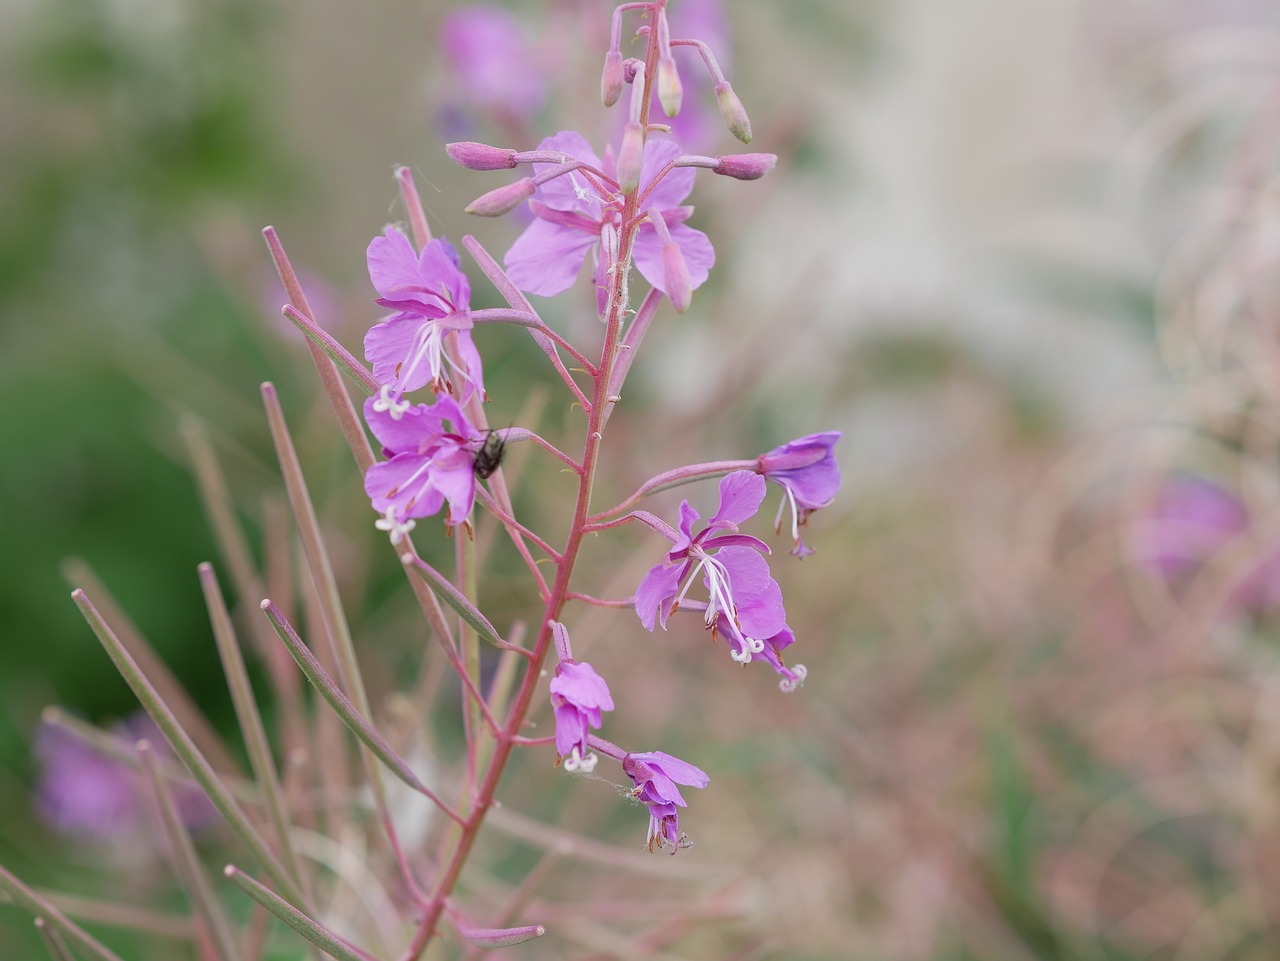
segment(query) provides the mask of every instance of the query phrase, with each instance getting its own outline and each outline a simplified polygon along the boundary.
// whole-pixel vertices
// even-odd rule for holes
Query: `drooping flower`
[[[686,836],[679,829],[677,808],[687,806],[676,785],[704,788],[709,782],[709,776],[697,767],[663,752],[628,753],[622,760],[622,769],[634,784],[632,795],[648,807],[650,816],[647,840],[648,849],[671,847],[671,852],[691,846]]]
[[[679,533],[664,561],[650,569],[636,590],[635,607],[642,624],[651,632],[659,621],[665,630],[668,617],[677,609],[700,572],[708,593],[704,622],[717,636],[723,630],[731,641],[730,651],[735,660],[746,663],[765,650],[765,638],[773,638],[786,628],[786,616],[780,589],[772,577],[763,555],[770,553],[768,546],[754,536],[738,533],[738,526],[757,513],[767,488],[762,476],[742,469],[725,476],[719,484],[721,504],[707,525],[694,535],[691,526],[701,515],[685,501],[681,504]]]
[[[368,245],[367,260],[370,278],[379,295],[377,303],[397,312],[371,328],[365,338],[365,354],[382,389],[376,403],[397,420],[410,406],[401,395],[429,384],[438,393],[452,393],[451,367],[461,379],[460,398],[464,403],[473,391],[484,392],[481,360],[471,336],[472,323],[469,310],[470,283],[460,269],[457,251],[445,239],[431,239],[418,254],[406,236],[390,225]]]
[[[589,663],[570,660],[560,660],[549,686],[556,724],[556,750],[565,759],[564,766],[567,771],[589,773],[596,765],[598,756],[588,751],[588,728],[599,729],[602,724],[602,712],[615,709],[606,683]]]
[[[475,500],[475,456],[487,437],[473,427],[452,397],[439,396],[432,406],[420,404],[407,408],[399,417],[378,406],[378,398],[371,397],[365,400],[364,416],[389,459],[372,465],[365,474],[365,488],[375,510],[384,515],[376,525],[389,533],[395,545],[414,527],[414,519],[437,514],[447,501],[449,509],[444,522],[451,527],[466,522]]]
[[[775,530],[780,530],[784,513],[789,507],[791,516],[791,532],[795,545],[791,553],[801,558],[815,552],[803,543],[800,531],[813,511],[829,506],[839,488],[841,479],[839,467],[834,455],[834,446],[842,435],[838,430],[804,436],[775,448],[758,459],[758,472],[783,488],[783,499],[775,520]]]
[[[579,133],[565,130],[542,141],[538,149],[562,153],[604,173],[606,180],[578,169],[542,183],[528,205],[535,218],[504,256],[508,275],[523,291],[544,296],[555,296],[572,286],[589,251],[593,253],[599,310],[603,311],[609,258],[600,256],[601,236],[607,232],[615,237],[622,220],[623,196],[617,189],[615,156],[610,148],[602,161]],[[650,137],[645,144],[639,180],[642,199],[638,212],[662,218],[674,243],[684,258],[692,289],[706,281],[715,253],[706,235],[684,224],[693,208],[680,205],[692,190],[695,174],[693,168],[674,168],[655,183],[655,177],[683,151],[674,141]],[[633,263],[647,282],[666,293],[662,239],[648,219],[640,225],[633,247]],[[557,168],[555,164],[534,164],[537,176]]]

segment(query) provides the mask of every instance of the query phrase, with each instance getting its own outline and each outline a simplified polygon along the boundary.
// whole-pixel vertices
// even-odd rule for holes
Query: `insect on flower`
[[[481,479],[488,479],[499,467],[505,452],[506,443],[503,437],[496,431],[490,429],[483,444],[476,453],[473,468],[475,476]]]

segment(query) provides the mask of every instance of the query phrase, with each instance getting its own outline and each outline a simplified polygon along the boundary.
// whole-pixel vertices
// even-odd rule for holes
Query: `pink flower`
[[[474,504],[476,480],[474,470],[476,452],[483,446],[487,435],[473,428],[453,398],[441,396],[430,406],[421,404],[407,408],[398,418],[388,411],[379,409],[377,398],[369,397],[364,406],[365,418],[390,460],[372,465],[365,474],[365,488],[375,510],[384,515],[376,526],[388,532],[395,545],[414,527],[414,519],[438,514],[447,501],[449,509],[444,522],[451,527],[466,522]]]
[[[495,4],[478,3],[461,6],[447,15],[440,28],[441,47],[459,88],[460,97],[478,106],[526,118],[537,112],[545,98],[544,72],[536,61],[529,37],[529,29],[505,8]]]
[[[789,506],[791,517],[791,531],[795,544],[791,553],[802,558],[815,552],[802,541],[800,530],[814,511],[829,506],[839,488],[841,480],[839,467],[834,455],[834,446],[842,435],[838,430],[804,436],[774,449],[758,458],[758,472],[783,488],[784,495],[775,522],[775,529],[780,529],[784,512]]]
[[[394,227],[388,226],[382,236],[374,238],[367,250],[368,272],[379,297],[377,303],[398,312],[370,329],[364,340],[365,355],[373,367],[373,376],[382,386],[377,409],[389,411],[397,419],[410,406],[401,399],[403,394],[430,384],[437,393],[452,391],[448,368],[452,367],[462,378],[460,395],[463,403],[474,390],[483,394],[483,377],[480,357],[471,337],[472,324],[469,311],[470,284],[459,268],[459,258],[452,245],[442,239],[433,239],[417,254],[407,237]]]
[[[587,773],[594,769],[598,757],[588,751],[588,728],[599,729],[602,724],[602,712],[614,710],[614,705],[606,683],[589,664],[568,659],[559,661],[550,685],[550,692],[556,723],[556,750],[565,759],[565,770]]]
[[[743,664],[765,651],[765,638],[772,638],[786,629],[786,615],[780,590],[762,555],[770,553],[767,545],[753,536],[738,533],[738,525],[756,514],[766,491],[763,477],[744,469],[725,476],[720,483],[721,505],[707,525],[694,535],[691,525],[701,516],[685,500],[681,505],[679,534],[665,560],[648,571],[635,592],[635,609],[643,625],[652,632],[659,619],[665,630],[668,617],[676,610],[700,572],[708,592],[704,623],[716,635],[723,629],[731,640],[730,655]]]
[[[631,794],[649,808],[650,818],[647,840],[649,851],[671,844],[671,853],[690,846],[687,836],[679,831],[677,807],[688,806],[677,788],[678,784],[702,789],[709,783],[709,776],[697,767],[663,752],[628,753],[622,760],[623,771],[635,784]]]
[[[572,131],[563,131],[542,141],[538,149],[559,152],[602,173],[603,178],[578,169],[540,184],[528,205],[535,218],[504,256],[508,276],[524,291],[543,296],[555,296],[572,286],[589,251],[593,254],[599,309],[603,312],[607,278],[607,258],[600,256],[601,237],[606,230],[614,234],[621,225],[623,200],[616,181],[616,163],[611,150],[602,162],[581,135]],[[674,141],[651,138],[645,143],[640,172],[640,213],[662,218],[671,240],[683,255],[692,289],[704,283],[714,262],[714,251],[706,235],[684,224],[693,208],[679,205],[691,192],[696,172],[691,168],[676,168],[655,180],[666,165],[681,155],[681,148]],[[643,277],[654,287],[667,293],[663,259],[663,239],[648,219],[640,225],[634,244],[633,262]],[[538,177],[556,169],[556,164],[534,164]]]

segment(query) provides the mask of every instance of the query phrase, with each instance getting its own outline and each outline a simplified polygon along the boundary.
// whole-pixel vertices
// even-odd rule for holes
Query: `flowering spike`
[[[735,93],[727,80],[715,85],[715,93],[721,114],[733,135],[745,144],[749,144],[752,138],[751,128],[749,118],[740,100]]]
[[[500,216],[509,212],[536,192],[536,185],[532,178],[526,177],[515,182],[491,191],[478,198],[465,208],[465,212],[475,215],[491,217]]]
[[[713,169],[714,173],[742,180],[755,180],[761,178],[773,170],[777,162],[777,156],[769,153],[726,155],[718,157],[716,165]]]
[[[517,165],[516,150],[508,148],[500,148],[477,142],[464,141],[446,144],[446,152],[451,159],[465,168],[478,171],[501,169],[514,169]]]
[[[601,81],[601,94],[604,107],[612,107],[620,98],[623,85],[623,59],[619,50],[610,50],[606,55]]]

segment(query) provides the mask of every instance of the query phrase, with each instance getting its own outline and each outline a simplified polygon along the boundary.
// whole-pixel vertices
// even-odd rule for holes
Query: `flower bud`
[[[481,216],[500,216],[512,210],[535,193],[536,185],[532,178],[526,177],[515,182],[488,192],[475,200],[464,209],[468,213]]]
[[[715,85],[715,93],[720,111],[732,134],[743,143],[750,143],[751,137],[751,131],[749,118],[741,102],[727,80]]]
[[[501,169],[514,169],[517,165],[515,149],[499,148],[476,142],[454,142],[446,145],[446,151],[449,157],[460,165],[471,170],[482,171]]]
[[[601,94],[604,107],[610,107],[620,99],[623,83],[623,59],[619,50],[610,50],[606,55],[601,81]]]
[[[692,285],[687,265],[680,248],[673,242],[663,244],[662,253],[665,293],[678,313],[685,314],[691,305]]]
[[[682,85],[674,59],[669,56],[659,58],[657,69],[658,96],[664,112],[667,117],[672,118],[676,117],[680,111],[682,99]]]
[[[742,180],[752,180],[759,179],[773,170],[777,160],[777,155],[764,153],[727,155],[716,158],[718,163],[713,169],[714,173]]]
[[[500,929],[459,928],[460,933],[471,944],[483,947],[503,947],[524,943],[544,935],[546,930],[543,925],[526,925],[512,928]]]
[[[637,189],[641,172],[643,159],[644,135],[643,127],[639,122],[631,121],[625,125],[622,141],[616,163],[617,176],[620,188],[623,193],[630,193]]]

